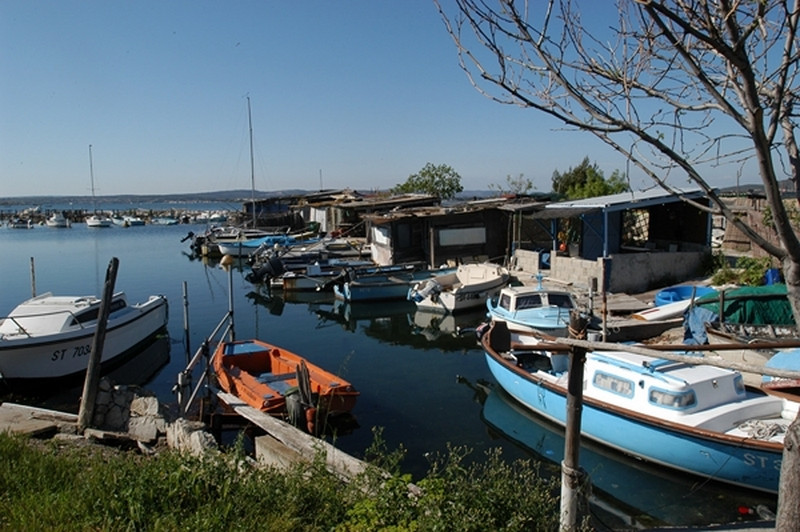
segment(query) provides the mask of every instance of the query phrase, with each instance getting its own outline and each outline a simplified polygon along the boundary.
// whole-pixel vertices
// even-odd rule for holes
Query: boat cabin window
[[[599,371],[595,373],[593,380],[593,384],[596,388],[614,393],[626,397],[633,397],[634,385],[632,381]]]
[[[551,293],[548,298],[549,304],[561,308],[565,308],[570,309],[574,306],[571,297],[567,294],[557,294]]]
[[[97,320],[99,313],[100,306],[98,305],[76,315],[73,319],[71,325],[84,324],[88,322]],[[112,314],[126,307],[126,301],[123,299],[112,300],[110,307],[109,314]]]
[[[541,297],[538,293],[533,295],[519,296],[516,301],[516,310],[521,310],[530,308],[534,308],[542,306],[542,302]]]
[[[509,295],[505,294],[501,294],[499,302],[499,306],[504,309],[509,310],[510,310],[511,298]]]
[[[664,390],[656,388],[651,388],[648,397],[650,403],[661,406],[664,406],[676,409],[686,409],[696,405],[696,397],[694,391],[676,392]]]

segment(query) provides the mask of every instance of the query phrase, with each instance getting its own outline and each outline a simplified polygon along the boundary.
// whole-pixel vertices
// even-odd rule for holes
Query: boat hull
[[[0,371],[3,379],[11,384],[22,384],[28,381],[41,381],[74,377],[85,373],[97,326],[92,326],[56,334],[0,340]],[[140,305],[131,306],[124,312],[110,318],[107,325],[101,363],[108,364],[120,357],[124,357],[149,341],[167,326],[168,306],[164,296],[153,296],[150,300]]]
[[[459,266],[456,272],[436,276],[431,280],[418,283],[410,289],[407,298],[414,300],[419,309],[437,312],[457,312],[484,306],[488,299],[498,294],[508,281],[509,275],[506,269],[495,264],[486,263],[482,264],[468,264]],[[432,290],[428,289],[434,281],[436,284]]]
[[[739,438],[716,438],[710,433],[682,430],[675,424],[659,423],[658,419],[617,411],[607,405],[584,397],[581,424],[581,435],[617,450],[641,459],[678,470],[751,489],[777,494],[782,454],[782,445]],[[486,349],[486,360],[492,374],[500,386],[516,400],[530,410],[562,426],[566,424],[567,402],[566,381],[559,385],[535,377]]]
[[[212,363],[219,385],[223,390],[236,396],[254,408],[270,414],[287,414],[287,402],[286,397],[301,385],[298,375],[298,367],[304,364],[308,372],[310,391],[315,397],[314,407],[328,415],[337,415],[350,412],[354,407],[359,394],[350,383],[331,373],[306,361],[303,357],[281,348],[258,340],[254,339],[232,342],[221,342],[215,350]]]

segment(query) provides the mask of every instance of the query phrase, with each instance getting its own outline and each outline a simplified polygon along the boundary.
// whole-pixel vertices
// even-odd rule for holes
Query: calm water
[[[525,412],[503,394],[492,389],[492,379],[473,334],[455,335],[454,330],[478,325],[483,311],[452,319],[417,313],[411,303],[344,305],[317,293],[288,300],[256,293],[238,268],[232,278],[237,338],[257,337],[304,355],[313,362],[350,380],[361,392],[354,414],[358,427],[337,439],[336,446],[359,457],[372,441],[372,427],[380,427],[390,450],[402,445],[408,452],[403,466],[417,477],[427,470],[427,454],[445,453],[448,444],[469,447],[476,460],[489,448],[501,447],[507,459],[532,457],[545,460],[544,472],[558,472],[551,461],[560,462],[564,442],[561,432]],[[0,315],[32,295],[31,257],[34,263],[36,293],[50,291],[57,294],[100,294],[111,257],[120,259],[116,288],[126,292],[131,303],[143,300],[152,294],[165,294],[170,302],[170,360],[146,385],[167,403],[176,400],[170,389],[186,362],[183,326],[183,282],[187,284],[191,350],[192,354],[227,311],[229,277],[218,265],[189,256],[188,243],[179,242],[189,231],[203,230],[200,226],[151,226],[89,230],[81,223],[67,229],[40,227],[29,230],[0,228]],[[611,528],[624,528],[624,518],[632,523],[685,525],[736,521],[738,507],[765,504],[774,509],[777,500],[663,472],[601,449],[587,447],[582,450],[582,465],[594,478],[593,509]]]

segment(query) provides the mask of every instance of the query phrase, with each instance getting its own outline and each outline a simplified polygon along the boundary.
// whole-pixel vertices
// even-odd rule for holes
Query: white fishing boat
[[[48,292],[21,303],[6,317],[0,319],[0,378],[10,384],[23,384],[78,375],[85,372],[97,325],[101,301],[97,296],[56,296]],[[165,296],[152,296],[143,303],[129,305],[123,291],[112,296],[101,362],[107,366],[124,358],[151,339],[167,325],[168,307]]]
[[[433,310],[441,312],[455,312],[485,305],[486,300],[498,293],[503,286],[508,283],[509,273],[505,267],[488,262],[486,263],[462,264],[452,273],[437,276],[413,285],[408,293],[408,299],[414,301],[418,308]]]
[[[785,431],[794,418],[784,415],[784,405],[781,399],[747,387],[740,372],[715,366],[678,362],[619,351],[595,351],[586,354],[582,384],[576,385],[584,391],[580,430],[583,436],[646,461],[715,480],[772,493],[777,492]],[[489,369],[501,387],[523,405],[539,415],[562,425],[566,425],[568,385],[571,389],[567,352],[549,349],[523,333],[510,333],[504,323],[495,323],[481,339]]]
[[[69,223],[68,219],[64,216],[62,212],[56,212],[48,217],[45,222],[48,227],[59,228],[65,228],[69,227]]]

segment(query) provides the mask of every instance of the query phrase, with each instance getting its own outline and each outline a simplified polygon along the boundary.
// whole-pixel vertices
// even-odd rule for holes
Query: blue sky
[[[251,100],[255,150],[255,187],[262,191],[330,188],[385,189],[400,183],[428,163],[451,165],[461,176],[464,189],[487,189],[490,184],[505,185],[507,175],[530,178],[538,191],[550,191],[552,172],[577,165],[587,154],[608,176],[616,169],[625,170],[625,160],[590,135],[559,130],[559,124],[537,112],[491,102],[472,88],[458,65],[456,51],[431,0],[376,1],[143,1],[3,0],[0,9],[0,197],[36,195],[84,195],[90,193],[88,145],[92,145],[96,195],[200,192],[251,187],[246,97]]]

